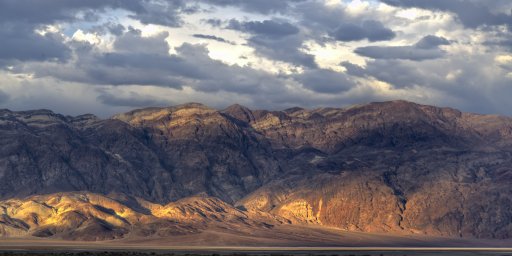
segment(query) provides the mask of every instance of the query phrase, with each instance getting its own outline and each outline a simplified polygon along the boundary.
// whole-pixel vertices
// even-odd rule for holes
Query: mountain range
[[[251,234],[280,234],[284,237],[293,233],[294,240],[334,242],[331,234],[344,231],[419,237],[423,236],[476,239],[512,239],[512,117],[466,113],[450,108],[443,108],[402,101],[389,101],[339,108],[304,109],[297,107],[281,111],[253,110],[236,104],[220,111],[195,102],[171,107],[140,109],[102,119],[93,115],[65,116],[46,110],[20,111],[0,110],[0,237],[40,237],[79,240],[104,240],[130,238],[162,238],[204,234],[208,232],[243,232],[250,239]],[[306,231],[316,236],[303,236]]]

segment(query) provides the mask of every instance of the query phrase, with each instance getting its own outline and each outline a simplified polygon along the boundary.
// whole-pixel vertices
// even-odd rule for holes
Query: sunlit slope
[[[2,212],[0,219],[0,235],[8,237],[25,236],[46,237],[82,240],[105,240],[126,237],[165,237],[199,233],[207,229],[213,228],[236,229],[240,227],[254,229],[267,229],[276,224],[283,223],[283,219],[262,212],[242,211],[218,199],[202,195],[188,198],[164,205],[151,203],[144,200],[118,195],[110,197],[86,192],[77,192],[73,193],[61,193],[30,197],[22,199],[12,199],[0,202],[0,208]]]

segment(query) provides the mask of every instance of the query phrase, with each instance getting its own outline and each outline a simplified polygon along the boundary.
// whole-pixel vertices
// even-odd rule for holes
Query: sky
[[[104,117],[137,108],[175,105],[190,102],[198,102],[220,109],[236,103],[252,108],[277,110],[297,106],[306,108],[341,107],[369,102],[401,99],[431,105],[452,107],[469,112],[512,115],[512,0],[217,0],[0,0],[0,108],[15,110],[48,109],[67,115],[91,113]]]

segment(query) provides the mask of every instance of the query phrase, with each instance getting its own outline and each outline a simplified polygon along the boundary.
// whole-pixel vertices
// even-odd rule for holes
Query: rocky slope
[[[129,197],[122,195],[113,195],[107,196],[85,192],[74,192],[72,193],[59,193],[40,196],[33,196],[22,199],[10,199],[0,203],[2,214],[0,218],[0,236],[23,237],[29,235],[36,237],[48,237],[75,240],[100,240],[132,237],[155,238],[187,235],[199,233],[209,228],[221,228],[229,230],[235,230],[244,227],[252,230],[269,229],[276,224],[282,223],[283,219],[262,212],[242,211],[218,199],[204,195],[190,197],[164,205],[151,203],[142,199]]]
[[[201,232],[212,223],[244,223],[256,229],[291,224],[321,225],[356,231],[486,238],[512,238],[512,190],[509,185],[512,181],[512,118],[489,115],[480,115],[402,101],[394,101],[354,106],[349,108],[326,108],[310,110],[295,108],[279,111],[252,110],[236,104],[220,111],[195,103],[166,108],[152,108],[136,110],[104,120],[88,115],[74,117],[64,116],[45,110],[18,112],[0,109],[0,206],[4,213],[0,221],[1,233],[10,235],[69,236],[78,239],[103,239],[121,237],[127,234],[178,234],[182,232]],[[212,209],[225,209],[225,216],[209,217],[192,222],[183,217],[172,219],[170,211],[161,210],[172,204],[179,204],[187,201],[203,212]],[[53,196],[29,196],[73,191],[87,191],[95,194],[74,192],[61,196],[81,207],[71,210]],[[89,238],[87,230],[102,230],[100,237]],[[91,203],[91,198],[110,195],[99,204]],[[150,228],[161,225],[169,231]]]

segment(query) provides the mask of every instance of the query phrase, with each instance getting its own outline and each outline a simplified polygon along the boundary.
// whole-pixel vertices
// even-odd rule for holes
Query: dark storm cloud
[[[508,26],[512,25],[512,17],[509,10],[507,13],[492,13],[487,5],[496,1],[479,1],[481,2],[465,0],[427,0],[429,1],[421,0],[380,0],[383,2],[392,6],[405,7],[413,7],[438,11],[447,11],[456,14],[461,23],[467,27],[474,28],[484,25],[508,25]]]
[[[451,44],[444,38],[430,35],[423,38],[415,44],[411,46],[369,46],[357,48],[354,52],[362,56],[369,57],[375,59],[403,59],[417,61],[440,58],[445,55],[445,51],[439,48],[439,46]]]
[[[433,62],[423,62],[412,65],[409,61],[399,60],[384,60],[384,59],[368,61],[364,67],[347,62],[342,62],[341,65],[346,68],[348,75],[366,78],[373,78],[380,81],[385,82],[398,89],[410,89],[415,88],[424,91],[431,89],[438,91],[449,97],[458,98],[462,101],[475,105],[487,93],[481,90],[483,84],[489,81],[487,71],[480,68],[481,61],[478,57],[464,56],[455,56],[449,59],[444,59]],[[503,89],[510,86],[502,86],[509,83],[507,78],[499,75],[493,78],[492,82],[494,86],[498,86],[506,91],[510,91],[510,89]],[[450,79],[448,76],[455,73]]]
[[[144,37],[141,35],[141,31],[130,27],[127,32],[120,36],[115,39],[114,46],[116,52],[146,53],[152,53],[166,55],[170,49],[168,43],[165,41],[169,34],[168,32],[162,32],[153,36],[149,37]]]
[[[244,32],[263,36],[274,37],[282,37],[292,35],[299,33],[299,29],[295,26],[287,22],[283,21],[268,20],[260,21],[255,21],[241,22],[237,20],[231,19],[227,28]]]
[[[327,35],[332,39],[342,41],[357,41],[367,39],[370,41],[381,41],[393,39],[397,34],[387,27],[381,22],[372,17],[366,16],[355,16],[348,13],[345,8],[338,6],[327,6],[323,3],[319,1],[307,1],[296,6],[292,11],[293,15],[300,17],[299,22],[301,25],[310,29],[313,36],[318,40]]]
[[[127,28],[121,24],[114,22],[111,21],[93,26],[89,29],[88,28],[87,32],[92,33],[103,36],[109,33],[114,36],[120,36],[125,32]]]
[[[38,24],[50,24],[56,21],[71,21],[77,19],[77,13],[81,11],[92,10],[104,10],[105,8],[122,9],[134,12],[142,12],[145,8],[141,5],[142,1],[132,0],[89,0],[85,1],[79,0],[39,0],[35,1],[31,0],[2,0],[0,3],[0,22],[16,22]]]
[[[274,60],[281,61],[300,66],[303,66],[311,68],[316,68],[317,66],[313,55],[303,52],[301,48],[305,39],[305,36],[301,34],[298,27],[286,21],[278,20],[250,21],[242,22],[233,19],[229,21],[227,28],[244,32],[251,35],[247,40],[249,46],[253,47],[258,55]]]
[[[414,46],[368,46],[366,47],[358,47],[354,52],[362,56],[369,57],[375,59],[405,59],[415,61],[420,61],[430,59],[435,59],[444,56],[445,52],[439,49],[424,49],[418,48]]]
[[[194,13],[199,11],[198,7],[194,5],[190,5],[191,1],[181,0],[153,0],[151,1],[145,1],[142,9],[135,12],[131,17],[138,20],[144,24],[155,24],[167,26],[172,27],[180,27],[183,25],[183,21],[181,17],[182,14],[189,14]]]
[[[97,98],[98,101],[106,105],[115,106],[137,107],[154,106],[164,106],[171,105],[169,101],[155,99],[150,97],[145,97],[135,92],[130,92],[128,96],[122,96],[113,94],[108,92],[102,91],[100,95]]]
[[[277,107],[295,105],[312,107],[345,103],[356,103],[400,95],[417,95],[436,98],[436,93],[468,103],[465,109],[477,109],[502,104],[501,110],[507,108],[510,80],[507,75],[512,65],[497,64],[494,57],[511,49],[510,31],[490,25],[511,25],[509,11],[499,8],[507,1],[417,0],[382,0],[387,3],[402,8],[415,7],[453,13],[467,29],[453,32],[452,38],[468,49],[468,56],[447,55],[446,51],[460,52],[457,45],[446,47],[451,42],[442,37],[425,36],[414,45],[392,46],[381,41],[404,40],[439,31],[449,34],[460,27],[449,20],[441,23],[433,14],[420,22],[414,19],[411,26],[404,24],[405,20],[380,9],[372,1],[364,12],[352,12],[345,1],[341,4],[327,5],[321,0],[91,0],[0,0],[0,68],[7,74],[31,74],[30,78],[20,78],[31,82],[33,91],[46,90],[40,105],[51,104],[64,94],[53,94],[54,87],[36,85],[61,83],[64,92],[70,86],[85,87],[98,85],[112,90],[97,91],[87,96],[103,108],[136,107],[151,105],[165,105],[166,101],[153,96],[139,94],[138,86],[155,86],[180,90],[185,88],[187,96],[219,102],[240,98],[259,106]],[[207,46],[180,41],[183,37],[165,32],[147,35],[120,22],[126,21],[126,17],[132,18],[129,23],[155,24],[170,27],[186,26],[188,30],[170,30],[182,36],[184,32],[193,37],[227,43],[234,43],[225,39],[223,29],[230,29],[229,37],[239,36],[258,56],[293,65],[290,69],[277,74],[251,67],[258,60],[247,54],[245,66],[232,65],[210,58]],[[353,46],[355,41],[382,42],[377,46],[359,47],[354,52],[367,58],[363,67],[343,61],[346,73],[319,68],[314,58],[322,60],[324,52],[318,56],[308,53],[308,44],[329,52],[333,46],[343,57],[346,50]],[[69,38],[76,29],[101,36],[101,46]],[[390,92],[385,94],[373,86],[375,79],[392,85]],[[44,30],[47,25],[57,25],[65,35],[49,32],[44,35],[34,32]],[[484,38],[504,48],[480,46],[474,38]],[[0,104],[10,97],[0,91]],[[72,99],[53,106],[73,105]],[[9,89],[11,99],[18,99],[17,93]],[[199,12],[200,15],[185,19],[186,15]],[[476,103],[481,95],[487,93],[486,99]],[[168,42],[175,40],[172,45],[181,45],[171,49]],[[228,13],[217,7],[230,7]],[[211,44],[210,49],[215,50],[217,44]],[[25,105],[35,106],[32,100]],[[199,25],[196,18],[204,18]],[[501,100],[492,103],[493,97]]]
[[[370,41],[378,41],[389,40],[395,37],[395,33],[378,21],[372,20],[355,18],[345,13],[344,8],[332,7],[328,7],[324,4],[316,1],[299,1],[287,9],[287,13],[292,15],[298,18],[297,24],[293,24],[285,20],[278,20],[274,19],[261,21],[246,21],[244,22],[232,19],[228,23],[227,28],[249,33],[251,36],[247,39],[248,45],[255,49],[255,52],[259,55],[273,60],[286,62],[298,66],[302,66],[311,69],[317,69],[318,66],[315,60],[315,56],[306,52],[304,41],[311,40],[324,44],[326,40],[353,41],[366,39]],[[213,23],[214,26],[223,24],[221,21]]]
[[[64,61],[70,57],[71,51],[67,45],[63,43],[64,39],[59,34],[47,33],[44,35],[34,32],[33,28],[22,24],[0,23],[0,60],[5,60],[2,62],[19,61]]]
[[[273,37],[275,38],[264,36],[254,36],[248,39],[248,44],[255,49],[257,54],[273,60],[281,61],[300,66],[311,68],[316,68],[317,66],[314,55],[306,53],[300,50],[302,46],[304,38],[298,35],[286,37]]]
[[[144,66],[144,60],[141,64],[135,65],[130,65],[128,64],[119,66],[122,61],[133,61],[139,58],[146,58],[149,56],[139,55],[135,55],[131,56],[119,56],[114,60],[108,58],[108,56],[103,59],[99,58],[97,60],[96,67],[92,64],[85,69],[85,76],[71,78],[71,81],[94,84],[113,85],[151,85],[174,88],[181,88],[184,82],[173,74],[166,74],[163,70],[166,66],[153,69],[150,68],[156,65]],[[167,60],[168,66],[175,64]],[[111,67],[107,65],[111,63]]]
[[[415,47],[423,49],[432,49],[442,45],[450,45],[450,43],[446,38],[434,36],[432,35],[428,35],[424,37],[419,41],[415,44]]]
[[[468,111],[483,113],[495,113],[499,112],[510,114],[508,101],[504,99],[512,93],[509,79],[498,69],[494,69],[497,73],[489,74],[489,69],[482,69],[482,56],[474,56],[462,55],[440,60],[433,62],[419,62],[412,65],[409,61],[399,60],[376,60],[368,61],[364,67],[346,62],[340,64],[346,68],[349,75],[367,78],[371,78],[388,83],[394,88],[398,89],[413,90],[421,94],[428,95],[435,94],[430,98],[439,104],[458,107]]]
[[[136,0],[89,0],[85,1],[79,0],[4,0],[0,2],[0,22],[20,22],[30,24],[51,24],[57,21],[65,21],[70,22],[78,20],[92,20],[97,19],[98,13],[113,9],[125,10],[131,13],[129,17],[134,18],[144,24],[155,24],[173,27],[178,27],[182,25],[181,15],[193,13],[199,11],[197,6],[185,0],[146,0],[142,1]]]
[[[263,90],[266,85],[281,87],[282,81],[274,75],[267,72],[253,69],[247,66],[243,67],[236,65],[228,65],[220,61],[211,59],[205,45],[195,45],[187,43],[175,48],[176,54],[169,55],[169,47],[164,39],[169,35],[165,32],[148,37],[143,37],[138,30],[130,29],[115,40],[113,52],[101,53],[85,50],[81,52],[76,63],[71,63],[65,67],[57,69],[49,68],[44,65],[27,65],[26,67],[38,77],[54,77],[62,80],[99,85],[148,85],[180,89],[184,86],[189,86],[199,91],[210,92],[224,91],[244,94],[253,93]]]
[[[192,12],[191,7],[187,5],[185,1],[174,0],[166,1],[108,0],[90,0],[86,1],[76,0],[40,0],[36,1],[26,0],[5,0],[0,2],[0,65],[7,65],[15,61],[65,61],[71,56],[71,50],[61,35],[49,32],[43,35],[34,31],[41,29],[56,22],[71,22],[95,19],[98,13],[111,9],[123,9],[132,13],[131,17],[138,19],[143,23],[152,23],[178,27],[181,23],[180,14],[184,12]],[[102,30],[106,29],[114,35],[121,35],[124,30],[122,25],[108,23],[102,28],[95,28]]]
[[[309,1],[298,5],[292,12],[300,18],[301,25],[313,29],[313,32],[320,31],[318,32],[333,31],[340,26],[345,23],[351,22],[355,23],[355,20],[350,20],[350,15],[346,13],[343,8],[335,7],[328,7],[324,4],[320,2],[316,1]]]
[[[127,84],[156,85],[170,87],[181,88],[183,81],[179,78],[183,76],[197,79],[205,77],[205,74],[198,68],[177,55],[169,55],[169,46],[165,40],[169,35],[166,31],[150,37],[143,37],[138,30],[130,29],[125,33],[114,41],[114,51],[95,55],[92,60],[86,58],[83,60],[93,62],[83,64],[91,77],[95,79],[98,83],[105,84],[120,85]]]
[[[126,28],[122,25],[120,24],[116,24],[108,23],[106,27],[110,33],[116,36],[119,36],[123,34]]]
[[[415,67],[397,60],[377,60],[368,62],[365,68],[358,65],[353,64],[349,62],[342,62],[341,65],[346,68],[348,75],[367,78],[374,78],[380,81],[390,84],[396,88],[410,88],[417,85],[422,86],[430,86],[429,81],[420,70]]]
[[[391,29],[387,28],[380,22],[372,20],[368,20],[363,22],[360,24],[348,23],[340,25],[337,29],[330,34],[335,40],[342,41],[359,41],[365,39],[372,42],[377,41],[385,41],[393,39],[397,35]]]
[[[281,12],[287,12],[291,5],[295,3],[303,2],[306,0],[199,0],[199,2],[203,2],[209,4],[220,6],[233,6],[238,7],[245,11],[261,13],[265,14]]]
[[[314,69],[318,67],[313,55],[305,52],[304,42],[308,40],[313,40],[323,44],[328,37],[328,40],[349,41],[357,41],[365,39],[372,41],[380,41],[389,40],[395,37],[395,32],[384,26],[380,21],[363,19],[361,20],[348,16],[342,8],[334,8],[328,7],[321,3],[314,1],[298,1],[297,4],[290,7],[287,11],[298,17],[302,17],[296,25],[284,20],[273,19],[261,21],[241,21],[233,19],[228,21],[227,28],[244,32],[251,35],[247,40],[249,46],[255,49],[255,52],[259,55],[269,59],[286,62],[297,66],[301,66]],[[209,23],[213,26],[222,26],[223,22],[218,20]],[[306,29],[301,32],[301,28]]]
[[[233,45],[235,45],[237,44],[233,42],[225,39],[224,38],[212,35],[200,34],[193,34],[192,36],[196,38],[212,40],[216,41]]]
[[[283,83],[279,78],[274,75],[264,71],[254,69],[248,66],[228,65],[220,61],[211,59],[208,54],[208,49],[203,45],[196,45],[185,43],[176,49],[178,56],[185,60],[186,64],[196,68],[200,67],[203,72],[204,77],[200,79],[194,79],[190,85],[195,89],[200,91],[211,92],[224,91],[244,94],[265,93],[270,87],[274,92],[278,92]]]
[[[68,46],[63,42],[65,40],[60,35],[52,33],[40,34],[34,31],[59,21],[71,21],[90,18],[87,11],[93,10],[103,10],[108,7],[113,8],[123,8],[132,11],[140,11],[141,7],[137,1],[131,0],[124,1],[104,0],[80,1],[74,0],[70,1],[64,0],[40,0],[36,1],[24,0],[5,0],[0,2],[0,58],[4,64],[10,61],[41,61],[54,60],[63,61],[69,58],[71,52]],[[81,17],[78,17],[78,13],[82,13]]]
[[[76,61],[57,69],[52,68],[42,65],[25,65],[25,69],[31,69],[24,72],[35,72],[36,76],[47,77],[56,77],[63,80],[77,82],[92,84],[111,85],[152,85],[165,87],[182,88],[183,80],[179,74],[197,77],[202,77],[201,73],[197,67],[193,66],[183,59],[175,55],[169,55],[169,47],[165,40],[168,36],[168,32],[163,32],[150,37],[142,37],[139,30],[130,29],[122,35],[116,38],[113,51],[107,52],[98,52],[88,46],[88,44],[76,44],[74,49],[77,56]]]
[[[356,84],[348,78],[345,74],[330,70],[324,69],[311,69],[307,70],[300,74],[294,75],[294,79],[302,84],[306,88],[312,91],[320,93],[338,93],[346,91],[356,86]]]
[[[217,19],[212,18],[208,19],[202,19],[201,22],[208,24],[213,27],[221,27],[223,23],[224,22],[220,19]]]

